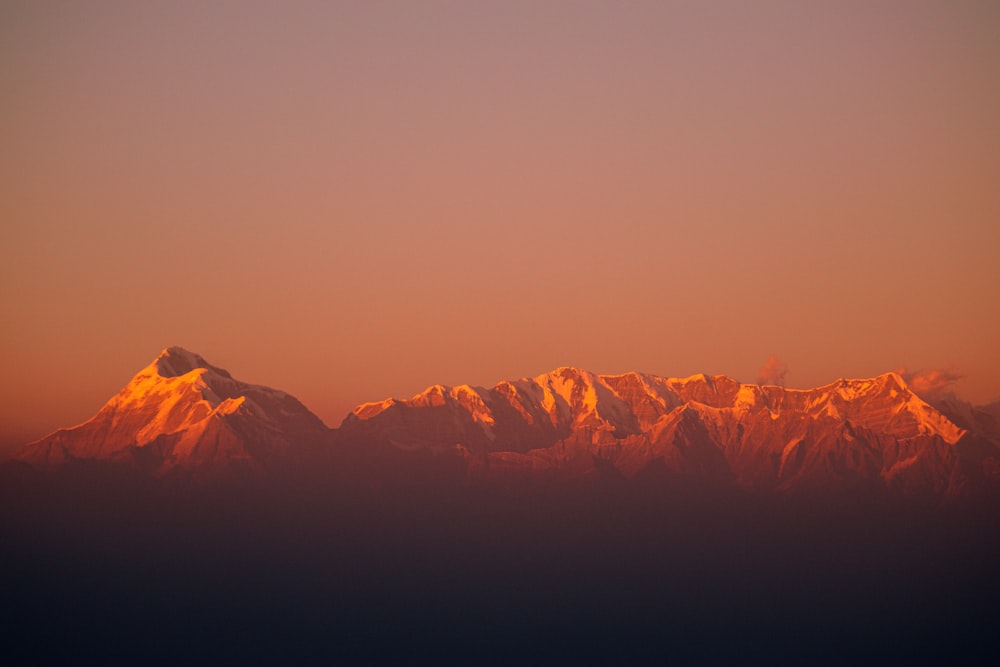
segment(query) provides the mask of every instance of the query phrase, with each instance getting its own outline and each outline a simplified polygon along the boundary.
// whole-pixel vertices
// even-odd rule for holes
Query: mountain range
[[[139,373],[90,420],[27,445],[14,458],[42,470],[90,463],[111,464],[157,477],[226,474],[241,470],[260,474],[291,461],[349,467],[360,452],[371,458],[415,456],[446,462],[468,483],[512,484],[587,483],[605,480],[653,480],[658,484],[690,483],[733,488],[761,494],[817,493],[867,489],[944,499],[973,496],[1000,488],[1000,412],[997,405],[976,408],[951,396],[931,403],[916,395],[897,372],[868,379],[842,380],[809,391],[742,383],[725,376],[660,377],[646,374],[600,375],[567,366],[536,377],[502,382],[491,388],[435,385],[407,400],[389,399],[357,406],[338,428],[330,429],[293,396],[281,391],[236,380],[229,372],[180,347],[169,347]]]

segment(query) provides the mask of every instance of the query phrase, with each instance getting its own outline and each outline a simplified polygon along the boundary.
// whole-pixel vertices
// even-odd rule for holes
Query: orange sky
[[[1000,398],[1000,4],[987,2],[599,2],[53,3],[6,1],[0,9],[0,245],[5,251],[0,270],[0,448],[84,420],[166,345],[185,345],[242,379],[287,389],[334,426],[356,402],[413,394],[433,382],[485,384],[574,364],[598,372],[723,373],[751,382],[771,353],[787,362],[789,386],[814,386],[844,376],[868,376],[896,368],[950,367],[966,375],[956,389],[975,402]]]

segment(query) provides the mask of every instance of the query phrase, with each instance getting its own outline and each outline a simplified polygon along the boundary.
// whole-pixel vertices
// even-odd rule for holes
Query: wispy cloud
[[[926,400],[933,400],[942,397],[953,384],[965,376],[953,367],[949,368],[936,368],[912,371],[902,368],[895,370],[906,382],[914,393]]]
[[[758,374],[757,383],[763,385],[772,385],[785,386],[785,379],[788,372],[788,367],[786,363],[779,359],[776,355],[772,354],[761,368]]]

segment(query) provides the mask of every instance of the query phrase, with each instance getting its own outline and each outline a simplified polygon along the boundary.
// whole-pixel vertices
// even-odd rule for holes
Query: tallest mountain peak
[[[212,366],[201,356],[178,346],[171,346],[164,349],[157,357],[152,364],[160,376],[165,378],[181,376],[200,368],[219,370]]]
[[[328,435],[327,427],[295,398],[281,391],[236,380],[223,369],[211,365],[203,357],[180,347],[172,346],[165,349],[141,371],[91,419],[71,429],[63,429],[26,446],[18,455],[19,459],[38,466],[55,466],[82,460],[126,463],[160,474],[176,469],[257,468],[295,446],[324,442]]]

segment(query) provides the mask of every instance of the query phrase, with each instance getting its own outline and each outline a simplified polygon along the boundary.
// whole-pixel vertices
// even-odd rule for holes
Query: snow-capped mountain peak
[[[326,438],[328,430],[322,422],[293,397],[281,391],[236,380],[224,369],[211,365],[201,356],[178,347],[168,347],[143,369],[91,419],[74,428],[60,430],[26,447],[17,458],[38,465],[52,466],[80,460],[140,460],[161,472],[195,466],[225,467],[234,462],[252,466],[276,455],[296,443]]]
[[[154,371],[161,377],[167,378],[181,376],[198,369],[209,369],[228,377],[229,373],[208,363],[203,357],[178,346],[171,346],[164,349],[154,360],[147,369]]]

